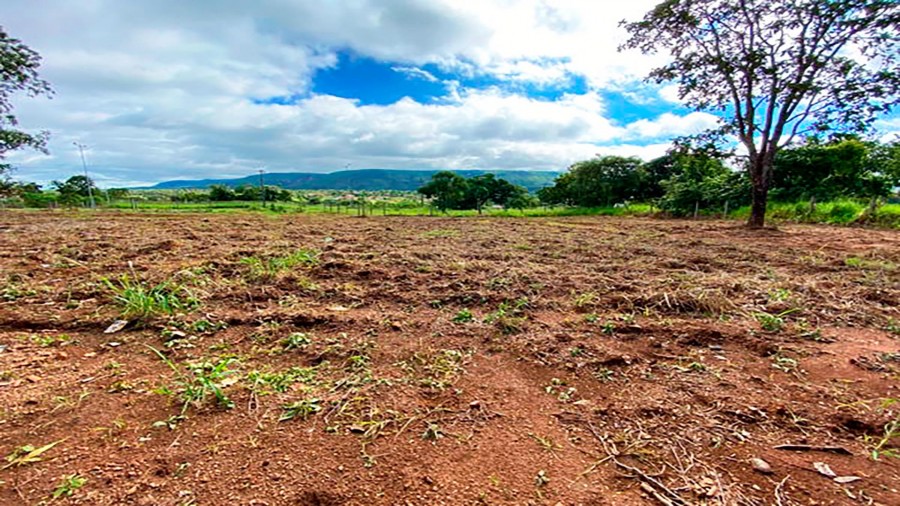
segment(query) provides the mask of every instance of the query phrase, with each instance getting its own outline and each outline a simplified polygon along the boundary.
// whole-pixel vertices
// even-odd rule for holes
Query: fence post
[[[696,219],[698,218],[699,214],[699,201],[695,201],[695,206],[693,218]]]
[[[724,210],[723,219],[727,219],[728,217],[729,206],[729,202],[727,200],[725,201]]]

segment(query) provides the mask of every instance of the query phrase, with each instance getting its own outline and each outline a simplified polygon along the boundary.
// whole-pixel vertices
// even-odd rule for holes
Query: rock
[[[840,484],[846,484],[858,481],[862,479],[862,478],[855,476],[841,476],[833,478],[833,481]]]
[[[750,462],[754,470],[763,474],[772,474],[774,472],[769,463],[762,459],[758,458],[751,458]]]
[[[26,380],[32,383],[37,383],[40,381],[40,377],[36,375],[29,375],[25,377]]]
[[[116,320],[104,330],[104,334],[111,334],[117,332],[121,330],[130,323],[126,320]]]

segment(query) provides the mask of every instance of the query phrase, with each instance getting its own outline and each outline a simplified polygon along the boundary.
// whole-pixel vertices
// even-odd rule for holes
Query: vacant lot
[[[803,226],[753,233],[729,223],[607,218],[510,219],[223,215],[0,214],[0,402],[1,504],[32,504],[52,500],[95,505],[602,504],[900,504],[900,443],[884,427],[898,418],[900,387],[900,236],[896,232]],[[112,334],[103,331],[124,314],[129,325]],[[785,444],[808,445],[797,450],[775,449]],[[753,466],[762,458],[772,472]]]

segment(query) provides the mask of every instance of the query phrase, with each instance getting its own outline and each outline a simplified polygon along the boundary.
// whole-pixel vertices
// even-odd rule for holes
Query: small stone
[[[40,377],[35,375],[29,375],[25,377],[26,380],[32,383],[36,383],[40,381]]]
[[[61,351],[57,353],[57,358],[63,360],[67,359],[68,357],[68,353],[64,351]]]
[[[469,408],[473,410],[476,410],[481,408],[481,404],[479,400],[474,400],[469,404]]]
[[[763,474],[773,474],[773,471],[771,467],[765,460],[758,458],[751,458],[750,462],[754,470]]]
[[[126,320],[115,320],[112,324],[107,327],[104,331],[105,334],[111,334],[117,332],[121,330],[130,323]]]
[[[833,481],[840,484],[846,484],[861,480],[862,478],[855,476],[840,476],[834,478]]]

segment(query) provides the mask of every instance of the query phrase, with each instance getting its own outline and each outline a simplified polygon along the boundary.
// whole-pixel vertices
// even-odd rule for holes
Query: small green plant
[[[146,319],[161,315],[173,315],[180,312],[192,310],[199,306],[199,300],[194,297],[187,288],[170,281],[166,281],[152,286],[143,281],[131,277],[126,274],[115,280],[103,277],[102,282],[113,294],[115,303],[120,307],[122,316],[126,318]]]
[[[429,423],[426,428],[422,435],[422,439],[430,441],[436,441],[444,436],[444,434],[438,425],[433,423]]]
[[[457,312],[452,321],[455,323],[466,323],[474,321],[474,317],[470,310],[466,309],[462,309]]]
[[[893,319],[889,319],[885,327],[885,330],[894,334],[900,336],[900,322]]]
[[[194,322],[190,325],[190,328],[193,332],[202,334],[215,332],[227,328],[227,324],[224,322],[211,322],[205,319],[201,319]]]
[[[782,371],[786,373],[790,373],[798,370],[799,366],[799,362],[796,359],[782,355],[781,353],[777,353],[773,358],[772,367]]]
[[[84,486],[87,482],[87,478],[76,474],[72,474],[63,477],[61,482],[52,493],[52,497],[55,499],[59,499],[65,497],[72,497],[76,491]]]
[[[233,382],[230,378],[236,373],[228,367],[237,360],[233,358],[223,358],[216,361],[204,361],[185,365],[186,371],[181,369],[160,351],[152,347],[148,346],[157,356],[176,373],[175,390],[162,386],[157,392],[168,395],[177,394],[182,403],[181,415],[185,414],[190,405],[202,405],[208,398],[213,397],[219,406],[227,409],[234,408],[234,402],[224,393],[224,388]]]
[[[487,315],[484,320],[485,323],[493,324],[501,330],[505,334],[514,334],[520,332],[525,321],[524,311],[527,307],[529,303],[527,299],[522,298],[512,302],[506,301],[501,303],[497,310]]]
[[[862,439],[868,448],[870,457],[874,460],[878,460],[882,457],[896,458],[900,460],[900,415],[898,415],[884,425],[882,434],[878,436],[864,435]],[[882,400],[879,409],[883,411],[896,404],[900,404],[900,399],[896,398],[887,398]]]
[[[297,349],[303,349],[312,343],[311,338],[305,333],[299,332],[292,333],[282,341],[283,350],[287,351]]]
[[[781,288],[777,288],[769,292],[768,297],[771,301],[782,302],[789,300],[792,296],[792,292],[788,289]]]
[[[24,289],[15,284],[9,284],[0,289],[0,300],[9,302],[13,302],[21,298],[31,297],[37,294],[36,290]]]
[[[545,387],[545,392],[552,395],[555,395],[560,402],[567,402],[571,400],[577,391],[576,387],[567,387],[566,382],[558,378],[551,378],[551,384]]]
[[[296,418],[303,420],[314,414],[319,412],[322,408],[320,399],[314,398],[309,399],[305,399],[284,405],[282,414],[279,418],[279,421],[288,421]]]
[[[37,448],[31,445],[26,445],[17,447],[9,454],[5,458],[7,463],[1,470],[11,467],[19,467],[28,464],[39,462],[42,460],[42,455],[63,441],[59,440]]]
[[[29,341],[41,347],[63,346],[70,343],[74,340],[71,336],[64,334],[56,335],[46,334],[40,335],[36,334],[29,337]]]
[[[780,332],[784,327],[785,323],[785,317],[790,314],[798,311],[798,309],[795,308],[789,309],[776,314],[772,314],[764,312],[758,312],[753,315],[760,325],[762,329],[768,332]]]
[[[707,371],[707,367],[704,363],[693,361],[684,366],[680,365],[672,366],[677,370],[684,373],[693,372],[702,373]]]
[[[592,374],[597,379],[602,382],[609,382],[614,380],[615,372],[607,368],[600,368]]]
[[[601,332],[607,335],[611,335],[615,334],[616,327],[615,323],[611,321],[607,321],[601,325]]]
[[[591,307],[595,306],[598,299],[598,295],[594,292],[583,292],[585,293],[576,294],[573,298],[574,305],[577,309],[582,310]]]
[[[552,452],[558,448],[556,444],[552,440],[549,436],[547,437],[543,437],[537,434],[533,433],[527,434],[538,443],[543,449],[547,451]]]
[[[284,371],[278,372],[270,372],[252,371],[247,374],[248,388],[257,395],[264,395],[275,392],[280,393],[286,392],[294,383],[312,384],[316,381],[317,369],[310,367],[292,367]]]
[[[256,256],[244,257],[239,261],[249,268],[249,277],[255,279],[266,279],[275,277],[298,266],[309,267],[313,267],[319,263],[319,251],[310,249],[299,249],[287,255],[264,258]]]

